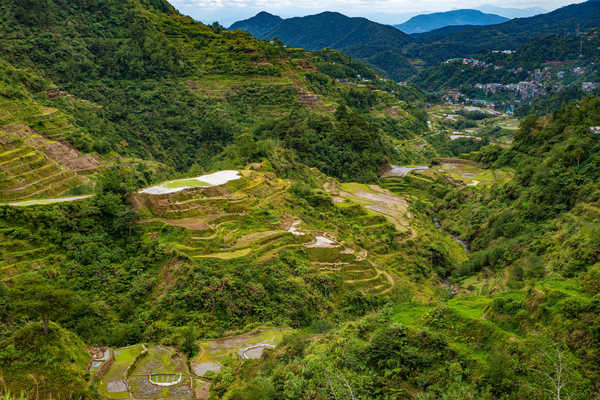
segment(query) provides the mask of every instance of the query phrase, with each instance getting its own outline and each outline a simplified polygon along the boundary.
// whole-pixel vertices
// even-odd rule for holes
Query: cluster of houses
[[[546,86],[535,80],[530,81],[524,81],[513,84],[502,84],[496,83],[480,84],[476,84],[475,87],[483,91],[486,95],[495,94],[499,92],[510,92],[523,100],[528,100],[537,96],[545,94],[547,90]]]
[[[566,72],[562,70],[554,74],[549,66],[542,69],[537,69],[532,72],[528,72],[528,80],[512,84],[490,83],[483,84],[479,83],[475,85],[476,88],[482,90],[486,95],[493,94],[500,92],[506,92],[513,93],[515,97],[519,98],[526,101],[538,96],[546,94],[550,90],[559,90],[563,88],[563,84],[560,81],[565,77]],[[583,91],[590,92],[600,87],[600,83],[596,82],[582,82],[581,87]],[[585,74],[586,69],[582,67],[574,67],[568,71],[579,76]],[[514,69],[515,72],[522,72],[523,68]]]
[[[493,66],[493,65],[480,60],[468,57],[464,57],[466,58],[457,58],[449,59],[444,62],[446,64],[457,63],[461,63],[465,65],[469,65],[479,67],[488,67]]]

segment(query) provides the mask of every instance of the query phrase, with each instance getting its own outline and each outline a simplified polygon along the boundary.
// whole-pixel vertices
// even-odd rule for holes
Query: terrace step
[[[265,262],[270,260],[282,251],[295,248],[303,247],[305,245],[301,244],[288,244],[290,245],[285,245],[271,250],[261,256],[258,260],[258,261]]]
[[[346,285],[355,288],[362,288],[367,286],[371,287],[376,285],[372,284],[381,283],[379,284],[387,283],[387,281],[381,273],[377,273],[374,277],[365,279],[351,280],[345,280],[344,283]]]
[[[77,175],[72,175],[65,178],[64,180],[58,181],[49,186],[45,187],[38,191],[30,194],[30,196],[35,198],[42,197],[58,196],[63,194],[71,189],[77,182]]]
[[[52,163],[44,163],[38,168],[26,171],[18,175],[13,176],[14,180],[18,180],[22,182],[30,182],[34,179],[38,178],[42,179],[46,177],[51,176],[54,172],[62,170],[56,164]],[[10,190],[9,188],[5,190]]]
[[[258,254],[270,251],[286,239],[287,232],[283,231],[278,233],[254,242],[250,242],[241,246],[236,246],[225,249],[219,249],[219,251],[206,254],[206,248],[193,248],[182,245],[176,245],[175,248],[185,253],[194,258],[204,258],[208,257],[219,258],[235,258],[244,257],[251,254]],[[228,253],[232,255],[231,257],[225,257]],[[259,245],[259,247],[255,247],[253,246]]]
[[[11,240],[10,238],[6,238],[2,237],[0,243],[0,255],[4,252],[13,252],[21,250],[29,246],[29,245],[26,241],[20,240]]]
[[[16,264],[30,259],[35,256],[39,254],[46,254],[51,247],[39,247],[23,251],[17,252],[3,253],[3,261],[6,263]]]
[[[53,255],[49,255],[47,256],[31,260],[27,260],[17,263],[0,267],[0,276],[3,281],[8,281],[15,278],[20,275],[28,271],[33,270],[37,270],[41,267],[43,263],[46,263],[49,258],[53,257]]]
[[[30,146],[22,146],[20,147],[11,149],[0,153],[0,165],[1,165],[6,162],[22,157],[33,150]]]
[[[0,200],[19,200],[30,197],[37,197],[43,195],[50,195],[55,196],[65,192],[69,189],[70,185],[74,185],[77,178],[77,176],[70,171],[60,170],[59,173],[45,177],[37,181],[28,184],[17,189],[5,190],[0,190]]]
[[[21,168],[28,167],[38,165],[38,163],[43,163],[41,165],[46,162],[46,157],[41,153],[33,150],[20,157],[18,157],[0,164],[0,168],[9,174],[13,175],[17,175],[27,170],[27,169],[20,170]]]
[[[365,292],[376,296],[380,296],[385,294],[389,292],[393,289],[393,286],[389,284],[389,281],[388,283],[376,286],[370,288],[365,290]]]
[[[57,173],[53,174],[39,176],[37,180],[31,181],[25,184],[19,183],[22,186],[13,187],[8,189],[4,189],[3,192],[8,193],[13,193],[24,192],[28,189],[32,187],[42,186],[44,184],[48,181],[50,181],[59,176],[67,173],[67,171],[58,169],[56,165],[50,164],[46,164],[41,168],[37,170],[31,171],[30,173],[21,175],[18,178],[28,177],[26,176],[32,175],[38,171],[46,172],[46,169],[50,169],[50,172],[54,172],[58,171]],[[56,169],[49,168],[51,167],[56,167]]]

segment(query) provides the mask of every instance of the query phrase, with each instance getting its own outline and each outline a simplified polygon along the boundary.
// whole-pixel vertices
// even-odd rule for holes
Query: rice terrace
[[[320,3],[222,0],[205,3],[185,0],[4,0],[0,2],[0,400],[164,400],[600,400],[600,1],[536,0],[523,9],[471,4],[463,0],[432,1],[426,14],[418,2],[371,0],[367,19],[363,2],[335,0]]]

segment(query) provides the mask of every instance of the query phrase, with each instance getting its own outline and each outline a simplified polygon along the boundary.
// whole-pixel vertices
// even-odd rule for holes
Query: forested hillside
[[[258,15],[252,19],[251,27],[242,21],[233,25],[232,29],[239,29],[250,32],[263,39],[279,39],[289,46],[315,50],[326,48],[331,48],[339,50],[352,57],[356,58],[381,71],[391,78],[397,80],[404,80],[414,74],[415,70],[404,53],[403,48],[413,40],[407,35],[390,26],[379,24],[363,18],[350,18],[336,12],[326,12],[314,15],[285,19],[267,31],[266,26],[271,25]]]
[[[469,156],[495,169],[511,166],[517,173],[513,180],[488,187],[459,185],[443,178],[427,181],[417,175],[385,184],[395,193],[416,195],[432,204],[430,211],[444,229],[459,233],[472,252],[463,262],[445,271],[447,286],[430,302],[409,296],[320,336],[297,335],[282,343],[283,349],[273,354],[266,363],[247,366],[234,384],[219,376],[215,390],[228,395],[264,390],[268,393],[287,393],[293,398],[328,398],[322,387],[337,395],[370,398],[396,398],[553,399],[558,395],[574,399],[592,399],[598,396],[600,322],[599,293],[599,169],[600,143],[589,127],[599,125],[599,99],[587,99],[544,118],[531,117],[524,120],[510,149],[491,146]]]
[[[482,27],[475,21],[463,26],[448,22],[445,27],[421,33],[406,35],[388,26],[376,23],[363,18],[350,18],[336,12],[324,12],[319,14],[280,20],[276,17],[261,13],[250,19],[233,24],[231,29],[238,29],[253,33],[257,38],[279,39],[289,46],[310,49],[334,48],[354,57],[383,72],[392,79],[405,80],[424,68],[423,66],[434,66],[447,59],[471,56],[493,50],[517,49],[532,40],[557,35],[573,35],[590,31],[600,26],[600,2],[596,0],[589,0],[583,3],[568,5],[549,13],[537,15],[527,18],[520,18],[504,22],[500,20],[486,22]],[[450,13],[447,19],[458,13],[465,10],[457,10]]]
[[[259,40],[245,32],[204,25],[180,14],[165,0],[6,0],[0,6],[0,399],[18,399],[237,399],[387,399],[588,400],[600,395],[600,166],[600,99],[589,97],[548,114],[516,120],[512,115],[486,108],[445,103],[413,86],[386,79],[360,60],[383,69],[407,66],[402,47],[415,41],[394,28],[325,13],[310,21],[324,27],[334,17],[347,35],[330,29],[326,36],[298,28],[288,32],[297,39],[323,40],[356,55],[358,60],[333,49],[297,50],[277,39]],[[570,57],[569,40],[555,54]]]
[[[258,38],[262,37],[272,30],[283,21],[283,18],[265,12],[261,12],[251,18],[236,22],[229,27],[229,30],[241,30],[249,33]]]
[[[154,2],[148,10],[140,1],[62,2],[50,1],[47,8],[34,1],[27,8],[20,2],[8,2],[1,6],[4,31],[0,56],[17,67],[26,67],[42,72],[52,83],[68,93],[98,106],[72,110],[73,116],[82,128],[78,138],[67,137],[74,145],[103,154],[113,151],[157,160],[184,172],[196,163],[204,167],[237,136],[261,121],[296,112],[307,117],[312,114],[331,115],[338,104],[345,104],[362,113],[368,111],[378,100],[372,89],[336,84],[331,77],[317,71],[312,63],[323,59],[301,50],[287,50],[279,43],[272,44],[255,40],[246,34],[207,27],[177,14],[168,3]],[[336,78],[357,77],[351,68],[335,74]],[[386,154],[375,155],[377,164],[386,160]],[[403,99],[404,88],[396,88],[397,98]],[[374,89],[379,84],[370,71]],[[371,164],[371,174],[379,165]]]
[[[418,44],[407,51],[411,56],[421,58],[430,63],[435,63],[455,57],[471,56],[485,50],[494,50],[515,49],[523,45],[532,39],[556,34],[561,35],[589,31],[600,26],[600,2],[596,0],[589,0],[583,3],[569,5],[548,13],[526,18],[519,18],[500,24],[487,26],[471,27],[467,29],[460,29],[456,27],[443,28],[426,33],[413,35]]]

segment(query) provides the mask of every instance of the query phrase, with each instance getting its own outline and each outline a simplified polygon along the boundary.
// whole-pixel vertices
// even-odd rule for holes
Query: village
[[[470,104],[483,106],[512,114],[516,105],[530,102],[540,96],[558,92],[568,87],[577,86],[586,94],[600,88],[600,82],[590,81],[585,78],[592,78],[593,66],[573,66],[571,62],[559,61],[546,61],[543,66],[532,71],[528,71],[521,67],[508,69],[505,71],[512,75],[523,77],[520,81],[507,83],[499,82],[493,82],[466,84],[459,88],[450,89],[443,95],[443,99],[452,104]],[[506,66],[489,63],[475,58],[466,57],[450,59],[443,64],[459,64],[468,66],[472,69],[490,69],[494,71],[505,70]],[[514,54],[514,50],[496,50],[491,53]],[[473,100],[474,96],[481,97]],[[461,72],[465,72],[464,68]]]

